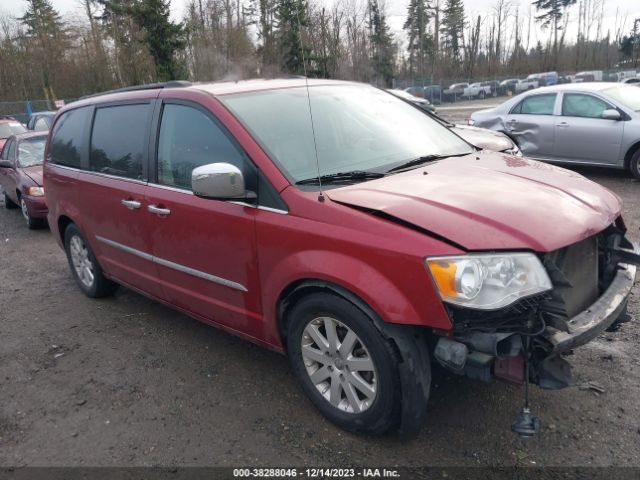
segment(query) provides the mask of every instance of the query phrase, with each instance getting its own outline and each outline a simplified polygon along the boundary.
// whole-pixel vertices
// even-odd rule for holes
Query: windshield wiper
[[[445,155],[437,154],[422,156],[409,161],[392,168],[385,173],[390,173],[397,172],[419,166],[428,163],[447,158],[464,156],[470,154],[471,152],[457,154]]]
[[[342,172],[304,179],[296,182],[297,185],[319,184],[320,183],[327,184],[344,182],[361,181],[380,178],[385,176],[385,173],[365,171],[361,170],[353,170],[355,171]]]

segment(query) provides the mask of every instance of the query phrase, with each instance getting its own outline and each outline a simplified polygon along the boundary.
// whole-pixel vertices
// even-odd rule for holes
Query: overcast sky
[[[634,18],[640,18],[640,0],[604,0],[605,4],[604,17],[604,30],[610,29],[614,35],[613,29],[626,18],[625,31],[630,30]],[[407,5],[409,0],[386,0],[387,13],[392,30],[396,33],[401,33],[406,14]],[[79,0],[51,0],[55,8],[64,15],[83,15]],[[464,0],[468,14],[475,15],[491,11],[497,0]],[[0,12],[8,13],[12,15],[19,16],[25,11],[26,0],[0,0]],[[181,19],[188,0],[171,0],[172,16],[175,20]],[[510,0],[513,6],[519,6],[523,15],[528,15],[532,0]],[[578,27],[569,25],[567,36],[575,36]],[[549,34],[538,30],[534,35],[543,40]],[[575,11],[570,18],[577,19],[577,8],[574,7]],[[326,1],[328,5],[334,0],[314,0],[318,1]]]

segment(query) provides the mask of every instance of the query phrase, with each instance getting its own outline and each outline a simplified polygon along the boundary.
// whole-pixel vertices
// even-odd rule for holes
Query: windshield
[[[18,160],[21,167],[29,167],[43,164],[46,136],[29,138],[20,141],[18,149]]]
[[[0,139],[5,139],[11,136],[11,135],[18,134],[26,132],[26,130],[20,123],[16,122],[11,122],[9,123],[0,123]]]
[[[384,171],[418,157],[433,155],[459,155],[473,152],[471,146],[418,109],[388,93],[371,86],[313,86],[309,87],[314,125],[320,175],[357,170]],[[314,147],[314,140],[311,128],[306,87],[292,88],[230,95],[218,97],[239,119],[278,165],[292,183],[318,176]]]
[[[633,86],[621,85],[602,90],[602,92],[629,109],[636,111],[640,111],[640,88]]]

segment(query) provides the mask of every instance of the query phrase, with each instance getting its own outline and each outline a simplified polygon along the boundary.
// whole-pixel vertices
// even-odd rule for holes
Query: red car
[[[4,199],[6,208],[20,208],[29,228],[34,229],[45,225],[48,212],[44,195],[44,189],[42,185],[42,169],[47,133],[25,133],[9,137],[0,155],[0,185],[4,192]]]
[[[502,153],[479,151],[433,119],[384,91],[353,82],[289,79],[193,85],[176,83],[143,87],[91,97],[66,106],[54,119],[44,170],[50,229],[67,254],[72,273],[80,289],[90,297],[106,296],[121,284],[201,320],[289,356],[292,370],[313,403],[332,421],[349,431],[379,433],[396,428],[405,433],[418,429],[426,411],[433,361],[467,377],[535,383],[545,388],[561,388],[572,381],[564,353],[587,342],[620,319],[633,286],[640,257],[626,237],[620,197],[571,171]],[[521,434],[535,432],[536,419],[525,409],[514,428]]]

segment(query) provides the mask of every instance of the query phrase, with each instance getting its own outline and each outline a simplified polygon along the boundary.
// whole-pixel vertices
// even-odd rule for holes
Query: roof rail
[[[165,82],[162,82],[147,84],[130,86],[97,93],[83,96],[79,99],[86,99],[110,94],[135,91],[168,88],[174,88],[187,87],[192,85],[191,82],[185,81],[169,81]]]

